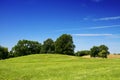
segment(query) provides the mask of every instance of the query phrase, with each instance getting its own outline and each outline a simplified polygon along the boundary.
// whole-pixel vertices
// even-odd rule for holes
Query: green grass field
[[[89,58],[83,58],[72,56],[63,55],[55,54],[36,54],[34,55],[24,56],[22,57],[12,58],[4,60],[0,60],[0,80],[120,80],[120,59],[107,59]]]

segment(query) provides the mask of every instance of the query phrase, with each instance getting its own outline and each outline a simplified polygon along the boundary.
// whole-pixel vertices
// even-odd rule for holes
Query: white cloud
[[[99,29],[108,28],[119,27],[120,27],[120,25],[113,25],[109,26],[103,26],[93,27],[87,28],[90,29]]]
[[[72,34],[73,36],[77,36],[88,37],[101,36],[113,36],[113,34]]]
[[[107,17],[95,19],[92,20],[94,21],[105,21],[112,20],[116,20],[120,19],[120,16],[116,16],[112,17]]]

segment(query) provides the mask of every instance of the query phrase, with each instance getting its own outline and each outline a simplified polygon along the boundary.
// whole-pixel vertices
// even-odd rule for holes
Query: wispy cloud
[[[101,2],[103,0],[92,0],[90,1],[97,2]]]
[[[115,38],[120,38],[120,34],[93,34],[89,33],[91,34],[72,34],[73,36],[82,37],[102,37]]]
[[[105,21],[112,20],[116,20],[120,19],[120,16],[116,16],[112,17],[107,17],[95,19],[92,20],[94,21]]]
[[[112,25],[110,26],[103,26],[91,27],[87,29],[100,29],[107,28],[120,27],[120,25]]]
[[[111,28],[115,28],[120,27],[120,25],[111,25],[109,26],[98,26],[94,27],[96,26],[92,27],[84,27],[80,28],[82,27],[78,28],[74,28],[64,29],[55,30],[51,32],[67,32],[76,31],[85,30],[89,30],[100,29]]]
[[[73,34],[71,35],[76,36],[89,37],[94,37],[97,36],[95,37],[100,36],[113,36],[113,34]]]

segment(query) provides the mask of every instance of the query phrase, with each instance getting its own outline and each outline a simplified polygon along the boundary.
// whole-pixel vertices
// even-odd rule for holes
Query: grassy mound
[[[3,60],[0,60],[0,80],[120,80],[120,75],[119,77],[120,71],[120,59],[101,59],[83,58],[72,56],[63,55],[55,54],[34,54],[36,55],[32,55],[20,57]]]

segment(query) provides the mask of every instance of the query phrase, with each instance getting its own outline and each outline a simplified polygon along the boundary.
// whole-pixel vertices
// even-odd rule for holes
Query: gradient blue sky
[[[81,50],[88,49],[95,45],[97,46],[103,44],[107,45],[109,47],[109,51],[112,53],[120,53],[120,0],[0,0],[0,45],[4,46],[9,48],[9,50],[19,41],[17,40],[25,39],[38,41],[42,43],[42,42],[48,38],[52,38],[54,40],[64,33],[71,34],[73,37],[74,43],[76,46],[75,51]]]

